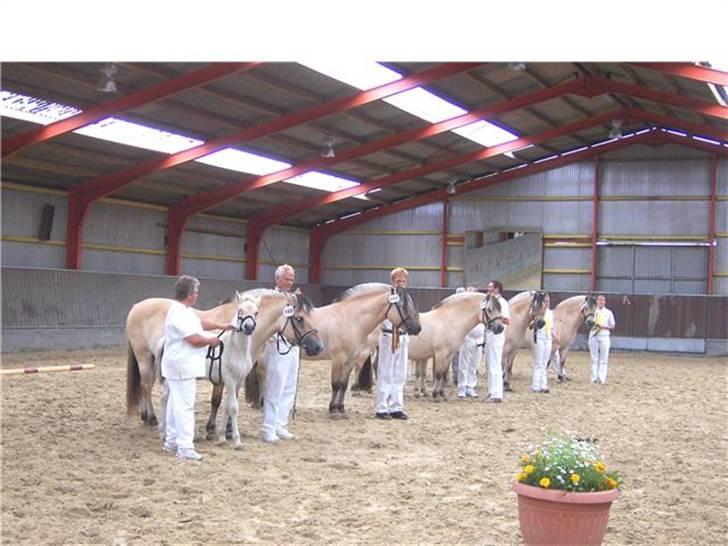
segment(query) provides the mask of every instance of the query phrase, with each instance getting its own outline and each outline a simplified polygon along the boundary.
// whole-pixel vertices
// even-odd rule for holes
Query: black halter
[[[317,329],[312,329],[304,333],[297,327],[296,322],[292,319],[298,318],[291,314],[287,319],[282,329],[277,332],[276,343],[276,347],[279,355],[284,356],[291,352],[294,346],[301,346],[307,338],[317,333]],[[291,344],[283,334],[289,322],[294,332],[296,342]],[[285,347],[289,349],[284,352],[281,351],[281,339],[283,342]]]
[[[492,324],[497,320],[502,318],[502,314],[495,317],[491,317],[486,306],[481,310],[482,314],[482,321],[486,329],[492,331]]]
[[[208,373],[208,378],[213,385],[217,386],[222,383],[222,358],[224,351],[224,342],[221,339],[219,346],[219,351],[216,351],[216,346],[208,346],[206,357],[210,362]],[[248,319],[253,320],[254,327],[257,326],[255,319],[252,315],[247,315],[243,316],[239,310],[237,316],[238,325],[235,331],[242,333],[243,331],[243,323]],[[218,372],[219,382],[214,381],[212,372],[216,362],[218,366]],[[221,331],[217,336],[219,340],[221,337],[225,331]]]
[[[400,318],[400,324],[406,326],[410,325],[413,320],[409,313],[408,306],[408,301],[409,297],[405,289],[402,289],[404,297],[399,296],[399,300],[396,304],[390,302],[384,316],[385,321],[393,305],[395,306]],[[391,287],[390,295],[399,295],[397,291],[394,287]]]

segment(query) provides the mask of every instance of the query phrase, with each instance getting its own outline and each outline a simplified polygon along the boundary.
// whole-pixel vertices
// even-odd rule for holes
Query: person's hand
[[[215,347],[220,345],[222,342],[220,338],[216,337],[212,338],[210,338],[210,346],[211,346]]]

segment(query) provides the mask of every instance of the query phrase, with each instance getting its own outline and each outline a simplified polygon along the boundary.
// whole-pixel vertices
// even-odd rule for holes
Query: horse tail
[[[260,388],[260,382],[258,376],[258,363],[257,360],[245,379],[245,387],[244,385],[246,403],[250,404],[253,408],[259,408],[261,399]]]
[[[372,360],[370,353],[359,371],[357,383],[360,389],[361,390],[365,390],[371,392],[373,385]]]
[[[131,415],[138,407],[141,395],[141,379],[138,362],[130,343],[129,344],[128,348],[127,367],[127,383],[126,392],[127,414]]]

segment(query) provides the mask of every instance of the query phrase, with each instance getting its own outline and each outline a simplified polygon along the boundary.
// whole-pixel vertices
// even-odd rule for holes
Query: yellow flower
[[[526,464],[529,463],[530,459],[529,455],[523,454],[525,455],[521,455],[520,459],[522,463]]]
[[[523,470],[523,472],[527,475],[529,475],[534,472],[535,469],[533,465],[526,465]]]
[[[618,486],[617,481],[611,478],[607,478],[605,481],[608,489],[614,489]]]
[[[527,479],[527,475],[523,472],[521,472],[516,475],[516,478],[518,482],[522,482],[526,480]]]
[[[539,481],[539,485],[544,488],[549,488],[550,484],[551,483],[549,478],[548,477],[544,477]]]
[[[594,466],[595,470],[600,473],[602,473],[606,470],[606,466],[603,462],[599,461],[594,464]]]
[[[577,474],[571,474],[570,479],[571,481],[574,485],[578,485],[581,479],[579,475]]]

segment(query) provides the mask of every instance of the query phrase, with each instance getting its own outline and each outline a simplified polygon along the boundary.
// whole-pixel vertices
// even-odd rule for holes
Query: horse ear
[[[300,288],[301,287],[297,287],[295,291],[294,290],[294,294],[299,295],[303,294],[303,293]]]
[[[237,304],[238,304],[242,303],[243,295],[242,293],[236,290],[235,293],[235,300]]]

